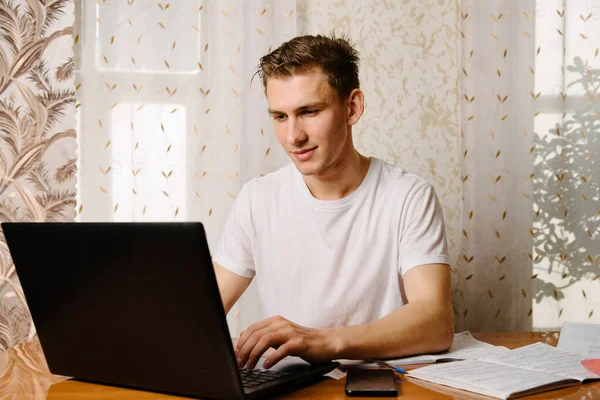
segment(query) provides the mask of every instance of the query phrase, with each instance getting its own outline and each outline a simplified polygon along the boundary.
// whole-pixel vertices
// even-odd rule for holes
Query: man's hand
[[[293,323],[280,316],[275,316],[256,323],[250,326],[242,332],[235,348],[238,365],[240,367],[254,368],[262,355],[271,347],[276,349],[263,364],[262,368],[269,368],[288,355],[298,356],[311,363],[327,361],[335,358],[335,341],[333,337],[333,330],[310,329]]]

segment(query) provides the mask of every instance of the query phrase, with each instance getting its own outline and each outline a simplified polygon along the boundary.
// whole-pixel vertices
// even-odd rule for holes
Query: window
[[[538,114],[535,119],[536,142],[535,147],[534,210],[534,250],[532,254],[537,282],[536,297],[534,301],[533,326],[539,329],[558,328],[564,319],[563,311],[568,311],[570,321],[592,321],[594,307],[599,308],[596,312],[600,314],[600,297],[597,290],[598,282],[600,250],[600,170],[598,163],[600,159],[600,104],[598,99],[600,84],[600,57],[598,48],[600,44],[600,0],[582,1],[559,1],[537,2],[536,17],[536,46],[535,85],[535,97]]]
[[[190,199],[186,197],[191,177],[185,175],[191,145],[186,138],[197,133],[194,117],[189,111],[197,109],[202,98],[197,91],[200,86],[199,74],[202,67],[201,30],[203,26],[197,5],[189,2],[155,3],[126,1],[120,2],[86,2],[79,0],[76,4],[76,20],[74,26],[76,40],[75,55],[78,107],[78,132],[85,131],[85,136],[79,135],[80,158],[78,189],[79,203],[84,205],[78,220],[126,221],[130,220],[155,221],[185,219]],[[184,25],[191,29],[174,29]]]

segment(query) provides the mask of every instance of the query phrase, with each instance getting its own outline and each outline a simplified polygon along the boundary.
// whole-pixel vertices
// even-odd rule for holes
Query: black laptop
[[[271,397],[319,378],[336,367],[337,363],[311,365],[298,358],[288,357],[268,371],[238,369],[202,223],[1,223],[50,371],[54,374],[73,377],[80,380],[201,398],[232,399]]]

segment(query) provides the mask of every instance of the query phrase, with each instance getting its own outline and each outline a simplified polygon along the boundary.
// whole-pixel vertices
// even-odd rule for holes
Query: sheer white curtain
[[[534,0],[512,3],[493,1],[462,1],[461,6],[461,108],[463,202],[462,206],[463,234],[462,255],[459,259],[461,302],[457,325],[478,331],[513,330],[526,330],[530,327],[531,289],[531,261],[528,256],[532,248],[532,239],[529,231],[532,219],[532,187],[533,157],[529,152],[534,142],[533,123],[534,105],[529,93],[533,91],[533,80],[528,68],[535,66],[534,51]]]
[[[276,169],[289,162],[272,134],[261,81],[257,76],[250,86],[250,81],[260,57],[296,34],[295,2],[291,0],[265,1],[228,1],[220,0],[161,2],[124,0],[108,2],[78,2],[75,25],[78,111],[79,115],[79,190],[78,219],[82,221],[200,221],[204,223],[210,246],[215,246],[232,204],[242,184],[252,178]],[[233,335],[257,318],[255,291],[251,288],[230,315],[229,322]]]
[[[536,99],[535,137],[534,220],[533,231],[534,243],[533,260],[536,286],[533,317],[534,327],[545,328],[558,326],[565,321],[600,322],[600,0],[578,1],[572,0],[564,1],[554,0],[539,3],[536,10],[536,46],[535,95]]]
[[[592,310],[600,306],[599,274],[600,232],[598,202],[599,195],[598,92],[600,73],[598,63],[600,1],[535,1],[491,2],[465,1],[461,2],[461,101],[463,208],[463,245],[459,264],[461,296],[458,326],[480,331],[511,330],[528,330],[532,328],[557,328],[563,320],[598,321]]]

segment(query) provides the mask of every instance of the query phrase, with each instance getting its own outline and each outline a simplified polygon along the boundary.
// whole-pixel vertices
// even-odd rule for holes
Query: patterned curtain
[[[477,331],[522,330],[558,328],[562,321],[600,321],[592,310],[600,305],[599,274],[600,245],[599,172],[599,78],[600,2],[556,1],[487,2],[465,1],[461,2],[461,107],[463,211],[462,251],[459,260],[459,304],[457,326]]]
[[[75,122],[72,46],[73,2],[68,0],[42,1],[0,0],[0,221],[26,222],[37,221],[70,221],[74,220],[76,159]],[[4,236],[0,233],[0,351],[31,338],[35,332]]]
[[[462,170],[461,174],[463,195],[462,214],[462,252],[458,265],[460,277],[460,305],[457,326],[477,331],[524,330],[531,328],[532,270],[531,260],[528,256],[532,249],[531,225],[532,221],[532,177],[534,156],[530,152],[534,142],[533,123],[534,105],[529,95],[534,89],[529,67],[535,68],[534,49],[535,39],[534,0],[515,2],[511,9],[503,8],[495,2],[461,2],[461,100]]]

